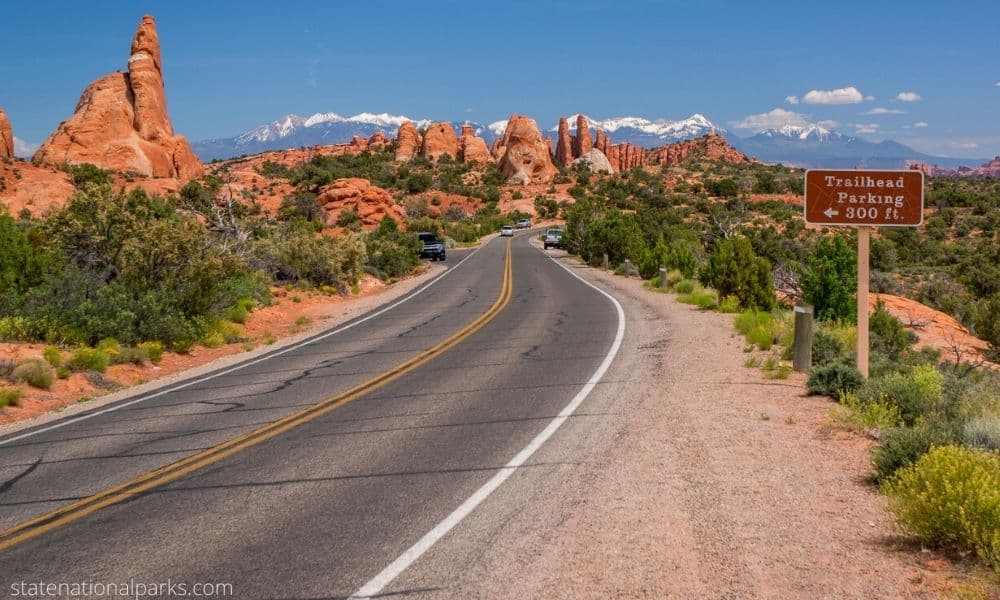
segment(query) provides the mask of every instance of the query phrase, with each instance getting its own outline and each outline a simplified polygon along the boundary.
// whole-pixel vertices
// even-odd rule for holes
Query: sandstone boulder
[[[475,162],[486,163],[493,162],[493,158],[488,147],[483,139],[475,135],[471,125],[465,124],[462,128],[461,136],[458,141],[459,159],[463,162]]]
[[[62,123],[37,151],[34,158],[36,162],[57,165],[87,162],[112,170],[135,172],[149,177],[174,178],[184,181],[200,176],[203,172],[203,165],[195,155],[184,137],[175,135],[166,108],[160,47],[154,20],[151,16],[144,16],[132,41],[127,73],[117,72],[98,79],[85,89],[72,116]]]
[[[381,131],[376,131],[367,141],[367,149],[376,152],[380,152],[386,149],[388,142],[385,136]]]
[[[405,121],[401,125],[398,131],[396,140],[395,161],[406,162],[411,160],[418,154],[422,141],[419,133],[411,121]]]
[[[571,164],[574,166],[578,164],[583,164],[589,167],[590,171],[594,173],[603,173],[614,174],[616,170],[605,155],[601,151],[593,147],[590,151],[573,160]]]
[[[508,122],[502,141],[498,146],[505,148],[500,163],[500,171],[506,178],[508,183],[520,184],[547,183],[551,182],[558,171],[551,161],[549,149],[535,121],[528,116],[513,115]]]
[[[0,158],[10,158],[14,156],[13,135],[11,125],[5,112],[0,108]]]
[[[448,155],[452,160],[457,159],[458,153],[458,140],[453,127],[450,123],[444,122],[439,122],[430,124],[424,134],[423,143],[421,149],[421,156],[437,163],[441,156]]]
[[[573,140],[569,133],[568,123],[566,117],[561,117],[558,126],[558,134],[555,152],[556,162],[564,166],[568,166],[573,160]]]
[[[405,215],[403,208],[397,204],[387,191],[371,184],[368,180],[361,178],[346,178],[337,180],[322,188],[316,198],[316,202],[324,209],[324,222],[330,226],[334,226],[344,210],[356,212],[366,228],[375,228],[386,214],[401,222]]]

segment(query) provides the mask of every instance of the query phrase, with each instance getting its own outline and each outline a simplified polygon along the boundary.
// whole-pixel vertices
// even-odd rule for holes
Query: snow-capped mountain
[[[861,138],[850,136],[813,124],[804,126],[786,125],[779,128],[763,130],[750,137],[741,139],[733,136],[727,138],[731,145],[746,154],[762,161],[809,168],[867,168],[902,169],[912,162],[922,162],[950,167],[968,164],[977,159],[958,159],[928,156],[893,140],[874,142]]]
[[[722,128],[717,126],[701,114],[695,114],[685,119],[676,121],[664,119],[651,120],[646,118],[626,116],[599,120],[586,117],[593,137],[597,129],[601,129],[612,138],[613,143],[631,142],[636,145],[651,148],[703,136],[712,131],[724,136],[727,132]],[[575,132],[577,115],[572,115],[566,118],[571,132]],[[548,131],[558,133],[558,123]]]
[[[376,114],[365,112],[347,118],[335,112],[315,113],[308,117],[290,114],[270,123],[256,127],[234,137],[199,141],[191,143],[195,153],[205,161],[281,149],[349,142],[354,135],[369,137],[378,131],[393,138],[400,125],[407,120],[411,120],[417,128],[427,126],[431,121],[427,119],[412,119],[408,117],[383,113]],[[475,130],[482,132],[484,128],[478,124],[472,124]]]

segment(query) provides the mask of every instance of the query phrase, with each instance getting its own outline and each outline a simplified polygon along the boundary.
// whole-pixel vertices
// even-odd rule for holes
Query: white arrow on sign
[[[835,210],[831,207],[822,213],[825,215],[829,218],[839,215],[839,211]]]

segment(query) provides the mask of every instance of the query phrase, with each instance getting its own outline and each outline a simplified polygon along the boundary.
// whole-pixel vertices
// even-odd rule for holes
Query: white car
[[[500,237],[512,237],[514,234],[514,230],[512,226],[508,225],[503,225],[500,230]]]

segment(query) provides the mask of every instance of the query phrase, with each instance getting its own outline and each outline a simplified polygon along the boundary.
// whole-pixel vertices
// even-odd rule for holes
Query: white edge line
[[[417,296],[446,276],[454,271],[488,244],[490,239],[453,266],[414,292],[390,305],[346,325],[288,347],[201,378],[195,379],[125,402],[114,404],[109,407],[56,423],[52,425],[8,438],[0,440],[1,446],[47,432],[156,398],[260,363],[306,346],[350,329],[360,324],[382,315]]]
[[[542,446],[577,409],[603,377],[619,351],[625,331],[625,316],[622,306],[613,296],[581,277],[540,249],[535,247],[569,273],[610,300],[617,310],[618,326],[614,342],[603,360],[587,382],[574,397],[546,427],[491,478],[479,488],[449,515],[351,596],[349,600],[375,597],[397,577],[409,567],[498,488]]]

